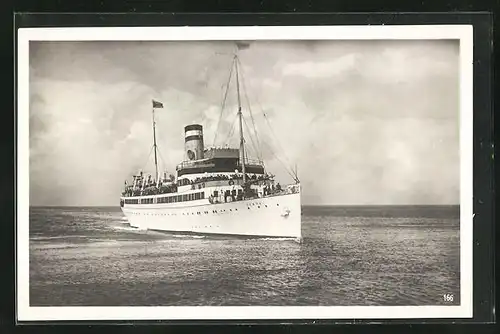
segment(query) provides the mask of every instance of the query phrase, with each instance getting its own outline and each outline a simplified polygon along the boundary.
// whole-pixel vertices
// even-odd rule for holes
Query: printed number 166
[[[454,298],[453,294],[444,294],[443,296],[443,300],[446,302],[451,302],[455,299]]]

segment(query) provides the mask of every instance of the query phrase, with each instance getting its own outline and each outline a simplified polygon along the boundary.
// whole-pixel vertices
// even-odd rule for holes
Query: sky
[[[302,204],[307,205],[372,205],[459,204],[459,41],[251,41],[248,48],[239,51],[245,139],[251,157],[262,156],[268,169],[282,184],[293,182],[286,170],[296,165],[302,188]],[[227,144],[237,147],[237,129],[232,131],[237,110],[236,92],[233,79],[230,84],[226,104],[221,117],[221,105],[235,46],[233,42],[200,41],[176,42],[44,42],[30,42],[30,130],[30,204],[53,206],[117,206],[124,182],[140,169],[153,173],[152,99],[161,101],[165,107],[155,111],[161,172],[175,173],[175,165],[184,159],[184,126],[194,122],[204,125],[205,146]],[[220,115],[221,119],[219,130],[215,136]]]

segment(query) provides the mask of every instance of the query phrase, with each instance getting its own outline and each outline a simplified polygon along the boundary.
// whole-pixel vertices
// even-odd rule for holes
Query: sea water
[[[233,305],[272,306],[302,305],[319,306],[384,305],[456,305],[460,304],[459,210],[458,206],[381,206],[365,207],[305,206],[302,215],[302,243],[282,238],[251,238],[200,236],[139,230],[130,227],[119,208],[76,208],[34,207],[30,209],[30,306],[200,306]],[[445,300],[444,295],[454,295],[453,301]]]

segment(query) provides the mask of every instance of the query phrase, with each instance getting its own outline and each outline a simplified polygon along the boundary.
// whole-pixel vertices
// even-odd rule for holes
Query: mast
[[[238,115],[239,119],[240,139],[240,149],[241,161],[243,177],[243,184],[247,183],[246,182],[246,173],[245,162],[244,139],[243,135],[242,114],[241,99],[240,95],[239,82],[238,63],[237,59],[237,55],[235,55],[234,58],[235,62],[236,76],[237,98],[238,102]]]
[[[153,105],[152,114],[153,132],[154,145],[153,143],[154,150],[155,168],[155,180],[159,181],[158,180],[158,172],[157,153],[157,145],[156,141],[155,122],[154,113],[155,109]]]

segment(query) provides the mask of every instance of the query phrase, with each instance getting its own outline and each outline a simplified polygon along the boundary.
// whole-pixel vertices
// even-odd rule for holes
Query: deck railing
[[[177,170],[190,167],[212,167],[216,165],[212,162],[209,161],[212,159],[201,159],[203,160],[189,161],[184,161],[178,164],[177,164],[176,168]],[[248,166],[264,166],[264,164],[262,160],[256,159],[245,159],[245,165]],[[236,168],[241,169],[241,165],[239,163]]]

